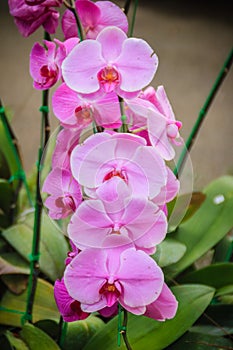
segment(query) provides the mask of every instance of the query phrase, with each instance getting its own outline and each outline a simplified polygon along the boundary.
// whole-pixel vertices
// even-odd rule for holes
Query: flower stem
[[[120,129],[121,132],[126,133],[129,131],[126,122],[127,116],[126,118],[124,107],[124,101],[122,97],[118,96],[119,104],[120,104],[121,116],[122,125]]]
[[[68,3],[66,0],[63,0],[64,5],[72,12],[75,18],[78,29],[78,35],[80,39],[80,41],[82,41],[86,38],[85,37],[82,25],[76,10],[75,6],[75,2],[72,0]]]
[[[43,204],[40,192],[40,174],[42,166],[42,156],[45,151],[46,145],[49,139],[50,134],[49,115],[48,98],[49,100],[49,90],[44,90],[42,93],[42,105],[39,109],[42,115],[41,118],[41,131],[40,146],[38,151],[37,166],[36,192],[36,196],[34,218],[33,236],[31,253],[29,257],[30,259],[30,271],[28,287],[28,293],[26,311],[23,319],[32,322],[32,314],[37,284],[37,280],[40,272],[39,264],[40,250],[41,226]]]
[[[135,0],[134,2],[134,6],[132,20],[129,32],[129,37],[132,37],[133,36],[133,32],[135,23],[136,15],[138,4],[138,0]]]
[[[233,49],[232,49],[223,65],[217,78],[213,85],[211,90],[203,106],[200,111],[197,119],[188,137],[184,147],[179,158],[175,169],[174,170],[174,174],[177,176],[181,171],[184,165],[188,152],[190,152],[192,146],[194,142],[202,124],[211,105],[215,97],[217,92],[220,87],[230,68],[233,61]]]

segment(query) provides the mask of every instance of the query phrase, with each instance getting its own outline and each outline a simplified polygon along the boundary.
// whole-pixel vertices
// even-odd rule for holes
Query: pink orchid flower
[[[178,303],[174,295],[165,283],[164,282],[162,290],[158,298],[152,303],[148,305],[147,305],[145,314],[143,315],[152,318],[159,321],[164,321],[167,319],[172,319],[175,315],[177,311],[178,305]]]
[[[53,111],[55,115],[60,121],[62,126],[69,127],[84,128],[94,121],[96,125],[106,128],[119,128],[121,125],[121,115],[120,108],[117,95],[112,92],[106,95],[105,97],[95,101],[95,100],[91,102],[85,99],[80,96],[74,91],[69,88],[64,82],[62,85],[60,85],[53,95],[52,101]]]
[[[56,138],[56,143],[52,158],[52,168],[58,167],[70,170],[70,158],[72,150],[79,144],[80,139],[81,129],[62,129],[58,134]]]
[[[115,177],[120,177],[128,185],[133,196],[152,199],[158,195],[167,182],[167,171],[165,163],[153,147],[146,146],[146,141],[141,137],[127,133],[113,133],[101,132],[93,135],[87,138],[82,144],[75,147],[71,154],[71,169],[74,177],[80,185],[84,186],[84,190],[87,194],[89,189],[95,191],[102,186],[108,186],[108,181]]]
[[[106,237],[114,235],[121,235],[130,239],[136,248],[144,251],[148,254],[153,254],[155,251],[155,246],[161,242],[165,237],[167,230],[167,221],[164,212],[158,208],[155,204],[145,198],[138,198],[129,196],[129,191],[127,187],[119,190],[119,199],[115,201],[103,201],[98,199],[92,200],[85,200],[77,209],[72,217],[68,227],[68,233],[69,237],[80,250],[92,247],[101,247],[106,240]],[[124,181],[117,177],[115,187],[122,187]],[[109,186],[109,191],[111,194],[111,189]]]
[[[95,40],[85,40],[75,47],[72,51],[62,63],[62,73],[65,83],[72,89],[80,93],[85,94],[108,93],[114,91],[120,96],[124,98],[131,98],[136,96],[140,91],[144,87],[152,80],[156,71],[158,63],[158,59],[153,50],[143,39],[133,38],[127,38],[126,34],[119,28],[112,26],[104,29],[100,32]]]
[[[56,43],[44,40],[44,45],[45,43],[46,48],[39,44],[40,43],[35,43],[31,51],[30,58],[30,73],[34,81],[33,85],[35,89],[43,90],[47,89],[51,87],[60,79],[61,75],[61,64],[66,55],[65,46],[61,46],[56,49]]]
[[[75,3],[76,10],[78,14],[84,30],[86,39],[95,39],[100,31],[104,28],[111,25],[115,26],[127,33],[128,29],[128,23],[127,18],[123,11],[119,7],[113,3],[109,1],[98,1],[94,3],[88,0],[83,1],[81,0],[77,0]],[[62,18],[62,28],[64,35],[66,39],[72,37],[78,36],[77,26],[74,15],[70,10],[66,10]]]
[[[64,218],[72,214],[77,208],[80,204],[82,200],[82,195],[80,185],[74,180],[69,170],[63,169],[57,167],[52,170],[47,177],[44,183],[42,188],[42,192],[47,192],[50,196],[45,200],[44,204],[49,210],[49,215],[52,219],[56,219],[56,220]]]
[[[165,160],[172,160],[175,156],[175,151],[172,145],[179,145],[183,142],[180,136],[179,131],[182,126],[181,122],[176,120],[170,103],[163,86],[159,86],[156,91],[153,87],[149,87],[140,93],[138,97],[134,99],[126,101],[126,111],[128,119],[128,123],[131,124],[130,130],[133,131],[138,128],[143,130],[143,135],[149,145],[153,145]],[[142,131],[138,134],[142,136]]]
[[[29,36],[33,33],[42,25],[47,32],[51,34],[55,33],[58,25],[59,13],[54,7],[58,7],[62,4],[62,0],[36,0],[26,0],[8,0],[9,7],[10,13],[14,18],[15,23],[18,28],[19,32],[25,37]]]
[[[64,321],[69,322],[86,319],[90,314],[86,312],[82,311],[81,307],[80,306],[80,302],[74,299],[70,296],[64,283],[63,277],[61,281],[57,280],[55,281],[54,288],[54,297],[59,311],[62,316]]]
[[[86,249],[77,255],[66,268],[64,275],[64,279],[66,287],[70,296],[81,303],[81,309],[85,312],[93,312],[108,307],[112,307],[117,301],[128,311],[138,315],[146,313],[146,306],[155,301],[160,295],[163,285],[164,279],[162,271],[158,266],[153,259],[148,256],[145,252],[139,250],[137,251],[133,248],[122,248],[96,249],[94,248]]]

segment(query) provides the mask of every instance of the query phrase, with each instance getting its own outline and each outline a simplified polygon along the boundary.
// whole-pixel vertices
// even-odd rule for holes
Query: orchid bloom
[[[68,170],[59,168],[57,167],[52,170],[47,177],[43,185],[42,192],[47,192],[50,196],[45,200],[44,204],[49,210],[49,216],[54,219],[61,219],[66,217],[73,213],[78,207],[82,200],[82,195],[80,185],[72,178],[72,174]]]
[[[113,92],[108,94],[103,98],[97,100],[91,101],[86,100],[80,96],[74,91],[69,88],[64,82],[62,85],[60,85],[53,95],[52,101],[53,111],[55,115],[60,121],[62,126],[67,127],[83,128],[89,125],[90,123],[95,122],[96,125],[101,126],[105,128],[119,128],[121,125],[121,115],[117,95]]]
[[[158,298],[152,303],[148,305],[147,305],[145,314],[143,315],[152,318],[159,321],[165,321],[166,319],[170,319],[174,317],[177,311],[178,305],[178,303],[174,295],[165,283],[163,284],[162,290]]]
[[[158,63],[158,59],[153,50],[143,39],[133,38],[127,38],[126,34],[119,28],[113,26],[104,28],[97,36],[96,40],[85,40],[79,43],[71,52],[62,63],[62,75],[65,82],[69,87],[79,93],[91,96],[96,93],[103,94],[115,91],[119,96],[129,98],[135,97],[140,91],[144,87],[152,80],[157,69]]]
[[[52,168],[58,167],[69,170],[70,172],[70,158],[72,151],[79,143],[80,139],[81,129],[62,129],[58,134],[56,138],[56,143],[52,158]]]
[[[161,242],[165,237],[167,229],[167,222],[165,214],[153,202],[149,201],[145,198],[137,197],[131,197],[127,187],[122,179],[117,177],[110,182],[115,182],[115,186],[119,194],[119,199],[115,201],[103,201],[98,199],[92,200],[85,200],[77,209],[73,215],[68,226],[68,233],[69,237],[79,249],[83,249],[91,247],[102,247],[103,243],[108,236],[115,235],[121,235],[130,239],[136,248],[144,251],[148,254],[153,254],[155,251],[155,246]],[[113,185],[109,186],[109,194],[111,195]]]
[[[127,34],[128,28],[128,24],[127,17],[124,13],[118,6],[113,3],[109,1],[98,1],[94,3],[88,0],[77,0],[75,3],[76,10],[78,14],[85,33],[85,39],[95,39],[100,31],[104,28],[108,26],[113,25],[119,28]],[[76,37],[78,36],[77,24],[75,18],[73,14],[70,10],[66,10],[62,18],[62,28],[65,38]]]
[[[81,144],[75,147],[71,154],[71,170],[74,177],[80,185],[84,186],[84,191],[88,194],[95,196],[95,191],[101,187],[103,192],[105,187],[108,192],[108,182],[114,177],[120,177],[130,188],[132,195],[152,199],[158,195],[167,182],[167,170],[164,160],[158,154],[154,148],[146,145],[146,141],[141,137],[127,133],[113,133],[102,132],[93,135],[89,137]]]
[[[74,299],[70,296],[64,283],[63,277],[61,281],[57,280],[55,281],[54,288],[54,297],[59,311],[62,316],[64,321],[69,322],[86,319],[89,315],[90,314],[83,311],[82,310],[80,306],[80,302]]]
[[[121,246],[116,248],[102,249],[94,248],[86,249],[77,255],[66,268],[64,275],[64,279],[65,285],[70,296],[74,299],[80,301],[81,309],[85,312],[94,312],[107,307],[112,307],[117,301],[128,311],[138,315],[146,313],[146,306],[155,301],[160,295],[163,285],[164,279],[162,271],[151,257],[148,256],[145,252]]]
[[[172,160],[175,156],[173,145],[181,145],[181,140],[179,131],[182,126],[181,122],[176,120],[170,103],[168,99],[167,95],[163,86],[159,86],[156,90],[151,86],[144,90],[146,91],[141,91],[138,97],[126,101],[126,112],[129,124],[131,125],[130,129],[133,133],[137,127],[140,131],[137,134],[146,138],[147,144],[155,147],[156,149],[165,160]]]
[[[25,37],[29,36],[33,33],[42,25],[47,32],[51,34],[55,34],[58,24],[59,16],[59,12],[54,8],[61,6],[63,0],[8,0],[9,7],[10,13],[14,18],[15,23],[18,28],[19,32]]]
[[[31,51],[30,58],[30,73],[34,81],[33,87],[40,90],[45,90],[51,87],[58,81],[61,76],[61,64],[66,55],[65,47],[61,46],[57,48],[55,43],[50,41],[44,40],[44,45],[45,43],[46,48],[39,44],[40,43],[35,43]]]

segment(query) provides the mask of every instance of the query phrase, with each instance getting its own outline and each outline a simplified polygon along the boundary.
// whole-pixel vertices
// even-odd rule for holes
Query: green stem
[[[128,127],[126,123],[126,119],[127,119],[125,114],[124,105],[124,101],[122,97],[118,96],[119,104],[120,104],[121,116],[122,125],[120,129],[121,132],[126,133],[128,132]]]
[[[41,226],[43,204],[40,192],[40,176],[42,156],[49,138],[50,134],[49,115],[48,100],[49,96],[49,90],[44,90],[42,93],[42,106],[39,108],[42,114],[41,119],[41,133],[40,146],[38,151],[37,166],[36,192],[35,212],[34,217],[33,237],[31,254],[30,255],[30,273],[28,287],[28,293],[26,311],[24,318],[30,322],[32,322],[32,315],[38,277],[40,272],[39,264],[40,250]]]
[[[64,321],[62,317],[62,316],[60,317],[59,328],[58,340],[58,344],[62,349],[64,344],[64,343],[67,331],[67,326],[68,326],[67,322]]]
[[[131,345],[130,345],[128,340],[126,331],[127,331],[128,314],[126,310],[119,304],[118,305],[118,346],[122,345],[121,344],[121,337],[122,335],[127,350],[132,350]],[[124,315],[123,318],[123,323],[122,320],[122,315],[121,317],[122,311]]]
[[[68,3],[66,0],[63,0],[64,5],[72,12],[75,18],[78,30],[78,35],[80,39],[80,41],[83,41],[85,38],[84,31],[80,20],[75,7],[75,2],[72,0]]]
[[[133,32],[135,23],[136,15],[138,4],[138,0],[135,0],[134,2],[134,6],[132,20],[129,32],[129,37],[132,37],[133,36]]]
[[[197,119],[188,137],[184,147],[179,158],[175,169],[174,170],[174,174],[177,176],[183,168],[188,152],[190,152],[192,146],[208,111],[215,97],[217,92],[220,87],[230,68],[233,61],[233,49],[232,49],[223,65],[219,74],[203,106],[200,111]]]

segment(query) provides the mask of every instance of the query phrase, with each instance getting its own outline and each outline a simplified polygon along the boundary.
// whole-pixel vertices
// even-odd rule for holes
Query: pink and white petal
[[[128,220],[127,217],[131,218],[126,207],[125,213],[125,217],[121,219],[129,222],[125,224],[127,228],[132,234],[131,239],[137,240],[141,238],[145,238],[144,245],[146,247],[151,247],[147,244],[145,234],[149,237],[151,236],[153,240],[152,244],[154,245],[160,243],[164,238],[166,234],[167,224],[165,215],[162,211],[158,211],[158,207],[154,203],[150,201],[143,201],[141,200],[141,209],[139,203],[139,208],[136,207],[136,204],[140,202],[139,200],[134,199],[130,202],[135,202],[135,206],[136,210],[133,210],[132,213],[135,212],[135,217],[132,216],[132,221]]]
[[[101,44],[94,40],[84,40],[77,45],[73,49],[63,62],[62,65],[62,75],[65,82],[70,88],[78,92],[88,94],[93,93],[99,90],[99,84],[97,76],[98,71],[105,66],[105,62],[102,56],[101,51]]]
[[[128,29],[128,22],[127,17],[122,10],[118,6],[113,3],[109,1],[98,1],[95,3],[97,7],[98,6],[101,11],[101,17],[99,20],[99,24],[103,25],[104,27],[109,26],[115,26],[127,33]]]
[[[55,299],[58,309],[62,316],[64,321],[68,322],[72,322],[78,320],[84,319],[88,317],[90,313],[86,313],[82,311],[80,307],[80,303],[72,298],[68,293],[64,283],[64,279],[60,280],[62,281],[57,280],[55,281],[54,288],[54,295]]]
[[[144,314],[146,310],[146,306],[144,306],[132,307],[126,304],[125,303],[123,297],[120,296],[119,299],[119,301],[122,306],[123,307],[128,311],[132,313],[133,314],[138,315],[142,315]]]
[[[33,79],[36,80],[40,78],[40,69],[43,65],[47,65],[48,63],[48,58],[46,54],[45,48],[37,42],[33,45],[30,55],[30,73]],[[55,43],[54,46],[55,48]]]
[[[107,302],[106,298],[102,295],[101,294],[101,299],[99,301],[92,304],[84,304],[86,303],[81,304],[81,307],[84,312],[86,312],[90,313],[98,311],[104,308],[107,308]]]
[[[167,167],[167,182],[163,189],[162,190],[159,195],[153,198],[153,202],[157,204],[162,205],[165,203],[169,202],[174,199],[177,195],[179,191],[180,186],[180,182],[179,181],[169,167]]]
[[[73,212],[73,210],[69,207],[65,207],[61,197],[51,195],[44,201],[44,205],[49,209],[49,213],[48,214],[50,217],[51,218],[55,220],[63,219],[72,214]]]
[[[157,150],[165,160],[170,160],[174,158],[175,154],[173,147],[170,142],[167,135],[167,123],[166,118],[162,116],[159,112],[154,111],[156,110],[149,109],[148,112],[147,127],[148,125],[148,133],[150,141],[153,147],[155,147]]]
[[[113,148],[109,146],[110,139],[110,135],[106,133],[98,133],[93,135],[84,141],[84,143],[75,147],[71,154],[71,167],[72,173],[74,177],[81,185],[92,188],[96,188],[96,183],[102,183],[103,179],[98,180],[97,177],[98,173],[101,173],[100,167],[103,169],[103,165],[110,159],[114,159]],[[107,165],[107,169],[109,168]]]
[[[98,100],[93,102],[94,114],[94,118],[96,122],[97,125],[101,125],[105,128],[119,128],[121,125],[121,113],[118,98],[116,94],[112,92],[110,92],[103,97]]]
[[[178,305],[178,303],[174,295],[165,283],[164,284],[161,293],[157,299],[152,303],[148,305],[147,305],[145,314],[143,315],[152,318],[159,321],[163,321],[166,319],[170,319],[174,317],[177,311]]]
[[[61,194],[63,189],[62,178],[62,169],[58,167],[55,168],[51,170],[51,171],[46,178],[43,184],[42,191],[50,194]]]
[[[130,91],[124,91],[124,90],[119,87],[121,86],[117,86],[115,90],[115,91],[118,95],[124,99],[131,99],[135,98],[139,95],[140,91],[141,90],[132,91],[134,92]]]
[[[61,122],[65,124],[69,124],[73,125],[77,124],[77,119],[75,115],[75,110],[78,106],[82,105],[82,101],[79,98],[76,92],[72,90],[64,83],[62,83],[54,93],[52,97],[52,105],[53,111],[55,115]]]
[[[81,203],[72,217],[70,222],[68,226],[68,233],[69,237],[76,245],[79,249],[83,249],[87,247],[100,247],[107,235],[111,233],[113,225],[106,213],[102,203],[98,200],[87,200]],[[94,208],[85,203],[90,201],[98,203],[92,203]]]
[[[171,105],[168,99],[167,95],[163,86],[158,86],[157,90],[156,91],[156,95],[158,99],[163,110],[164,117],[165,116],[171,120],[175,120],[175,118],[173,110]]]
[[[101,12],[97,5],[96,4],[88,0],[77,0],[75,4],[76,8],[82,24],[85,30],[86,28],[86,31],[88,27],[94,27],[98,23],[101,16]]]
[[[127,38],[126,34],[120,29],[116,27],[112,26],[107,26],[109,27],[104,28],[98,35],[96,39],[102,46],[102,54],[107,64],[114,64],[115,60],[118,58],[122,51],[122,46],[124,42]]]
[[[121,81],[120,88],[125,91],[130,92],[140,90],[151,82],[157,69],[158,63],[158,59],[152,48],[151,48],[147,42],[142,39],[133,38],[129,38],[124,41],[121,54],[115,62],[115,64],[121,75]]]
[[[163,211],[161,210],[155,214],[154,217],[154,222],[148,229],[148,227],[144,229],[144,234],[139,235],[138,239],[134,240],[134,243],[137,249],[140,249],[144,251],[149,255],[154,253],[155,251],[155,246],[160,243],[165,238],[167,230],[167,220],[165,215]]]
[[[118,311],[118,303],[116,303],[110,307],[104,307],[103,309],[99,310],[98,311],[101,316],[108,318],[108,317],[112,317],[116,315],[117,315]]]
[[[66,268],[64,274],[64,281],[68,292],[71,296],[73,298],[80,301],[81,304],[89,304],[91,305],[97,303],[101,300],[101,296],[99,291],[106,281],[106,276],[108,276],[108,272],[106,268],[106,252],[102,250],[98,249],[86,249],[79,253],[70,263]]]
[[[66,10],[63,15],[62,18],[61,25],[62,31],[66,40],[67,39],[74,37],[78,37],[78,31],[76,23],[74,14],[69,10]]]
[[[146,146],[138,148],[132,160],[133,161],[138,164],[140,164],[141,168],[143,171],[147,180],[149,188],[149,193],[150,199],[154,198],[161,190],[164,185],[166,184],[167,180],[167,171],[166,166],[164,161],[154,148],[151,146]]]
[[[46,31],[51,34],[55,34],[57,28],[59,23],[59,19],[60,15],[58,11],[50,10],[49,12],[48,10],[48,15],[46,19],[43,22],[43,27],[45,30]]]
[[[136,307],[143,306],[147,305],[156,300],[161,292],[164,280],[163,272],[162,271],[155,262],[155,261],[142,251],[139,250],[137,251],[132,248],[126,250],[122,252],[120,259],[121,263],[120,267],[118,271],[118,275],[119,281],[124,291],[120,297],[123,302],[130,307]]]

